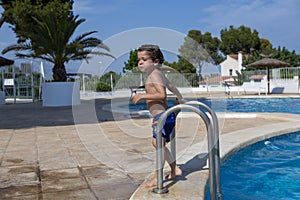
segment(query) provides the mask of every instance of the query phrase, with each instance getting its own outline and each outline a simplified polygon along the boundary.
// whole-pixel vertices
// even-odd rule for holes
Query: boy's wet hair
[[[146,51],[150,54],[149,55],[154,62],[157,58],[158,59],[160,64],[162,64],[164,62],[164,58],[163,54],[160,49],[158,45],[146,44],[143,45],[138,48],[139,53],[140,52],[142,51]]]

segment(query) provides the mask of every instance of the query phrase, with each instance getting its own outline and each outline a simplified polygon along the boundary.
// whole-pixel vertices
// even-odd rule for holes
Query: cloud
[[[110,13],[118,11],[121,7],[122,1],[104,1],[90,0],[86,0],[84,1],[75,1],[73,6],[74,8],[75,13],[79,13],[81,14],[88,15],[90,14],[95,15],[110,14]]]

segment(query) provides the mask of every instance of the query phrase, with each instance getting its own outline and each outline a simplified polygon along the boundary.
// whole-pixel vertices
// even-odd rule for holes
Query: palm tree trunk
[[[52,71],[53,71],[53,78],[55,82],[63,82],[67,81],[67,75],[66,70],[64,64],[55,64]]]
[[[199,82],[203,80],[202,73],[202,63],[200,63],[198,64],[199,76]]]

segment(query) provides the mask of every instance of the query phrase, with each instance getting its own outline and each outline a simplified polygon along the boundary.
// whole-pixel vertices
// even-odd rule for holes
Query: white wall
[[[273,93],[299,93],[299,79],[297,78],[293,78],[295,79],[274,79],[270,80],[270,91]]]
[[[233,76],[237,76],[236,71],[237,69],[238,71],[238,61],[236,59],[232,58],[231,57],[227,55],[227,59],[220,64],[221,66],[221,76],[230,76],[229,72],[231,68],[232,70],[232,74]]]

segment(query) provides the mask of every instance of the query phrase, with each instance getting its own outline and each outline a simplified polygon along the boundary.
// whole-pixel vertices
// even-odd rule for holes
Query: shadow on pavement
[[[102,106],[111,103],[111,99],[101,98],[102,99],[85,100],[81,100],[81,105],[75,106],[72,110],[72,106],[56,107],[43,107],[41,101],[30,103],[24,103],[10,104],[0,105],[0,129],[15,129],[32,128],[38,126],[60,126],[75,125],[73,113],[75,108],[82,116],[83,120],[76,121],[76,124],[81,123],[96,123],[104,121],[111,121],[128,119],[129,117],[122,114],[112,114],[111,112],[102,110]],[[84,120],[84,115],[89,115],[93,112],[92,114],[96,115],[93,120]],[[124,101],[124,99],[120,98],[120,101]],[[87,111],[88,109],[91,110],[92,108],[92,111]]]

